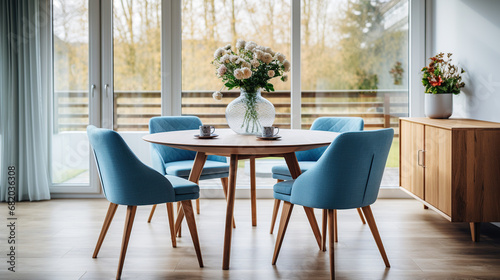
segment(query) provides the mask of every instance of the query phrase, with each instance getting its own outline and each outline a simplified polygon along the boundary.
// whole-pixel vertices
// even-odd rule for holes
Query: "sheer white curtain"
[[[49,187],[50,183],[48,149],[49,145],[49,107],[50,93],[47,58],[40,57],[50,38],[43,29],[50,26],[49,10],[45,8],[46,0],[1,0],[0,5],[0,154],[0,201],[5,201],[14,195],[8,188],[13,181],[16,188],[15,199],[20,201],[25,200],[39,200],[50,199]]]

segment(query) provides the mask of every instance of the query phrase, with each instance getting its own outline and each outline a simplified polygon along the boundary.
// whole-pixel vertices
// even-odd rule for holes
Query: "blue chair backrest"
[[[168,180],[158,172],[144,164],[138,159],[118,133],[114,131],[100,128],[91,125],[87,127],[88,138],[93,149],[104,194],[109,201],[116,204],[129,205],[142,205],[162,203],[172,201],[175,197],[175,193],[172,186]]]
[[[291,195],[291,202],[309,207],[325,209],[347,209],[363,207],[374,203],[378,194],[385,166],[394,135],[393,128],[371,131],[347,132],[340,135],[335,139],[315,165],[295,180]]]
[[[337,132],[341,133],[345,132],[358,131],[362,131],[364,126],[364,119],[357,117],[320,117],[315,120],[311,126],[310,130],[315,130]],[[305,151],[296,152],[297,159],[300,161],[317,161],[322,155],[327,148],[328,147],[322,147],[318,148]]]
[[[164,132],[199,129],[202,124],[201,120],[195,116],[164,116],[160,117],[154,117],[149,120],[149,130],[151,134]],[[151,155],[153,166],[156,170],[165,175],[164,163],[187,160],[195,160],[196,152],[169,147],[165,145],[155,144],[151,144]],[[226,158],[218,156],[208,156],[206,160],[214,160],[222,162],[226,162]]]

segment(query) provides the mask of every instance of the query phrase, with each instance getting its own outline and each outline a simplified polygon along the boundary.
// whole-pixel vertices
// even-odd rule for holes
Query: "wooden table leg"
[[[479,222],[470,222],[470,229],[471,233],[472,241],[477,242],[481,241],[480,240],[480,227],[481,223]]]
[[[251,201],[252,222],[252,226],[257,226],[257,215],[256,210],[257,212],[256,205],[256,178],[255,161],[255,157],[250,157],[250,181]]]
[[[226,217],[225,226],[224,244],[223,255],[223,259],[222,270],[229,270],[230,256],[231,245],[232,231],[232,226],[234,207],[235,194],[236,182],[238,163],[238,155],[231,155],[230,160],[229,181],[227,201]]]
[[[207,158],[207,155],[203,152],[197,152],[188,180],[195,183],[198,183],[201,174],[205,163]],[[181,227],[180,225],[184,216],[185,215],[179,215],[177,219],[181,219],[175,223],[179,225],[178,229],[176,226],[176,232],[178,232],[178,236],[180,237],[180,231]],[[182,208],[178,202],[178,209],[180,209],[180,211],[183,211]]]

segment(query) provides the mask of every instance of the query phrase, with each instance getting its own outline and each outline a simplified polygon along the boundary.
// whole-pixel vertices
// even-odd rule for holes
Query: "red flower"
[[[436,87],[436,86],[440,86],[441,85],[443,81],[441,77],[442,76],[438,76],[438,79],[437,82],[435,78],[432,78],[430,81],[431,86]]]

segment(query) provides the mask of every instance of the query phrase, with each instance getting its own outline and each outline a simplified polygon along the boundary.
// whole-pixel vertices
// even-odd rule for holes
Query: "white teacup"
[[[262,137],[272,137],[277,136],[279,132],[279,128],[278,127],[270,126],[264,126],[262,130]],[[275,132],[274,134],[275,130],[277,130],[276,133]]]
[[[208,136],[212,135],[215,131],[215,127],[210,125],[202,125],[198,127],[200,131],[199,134],[201,136]]]

